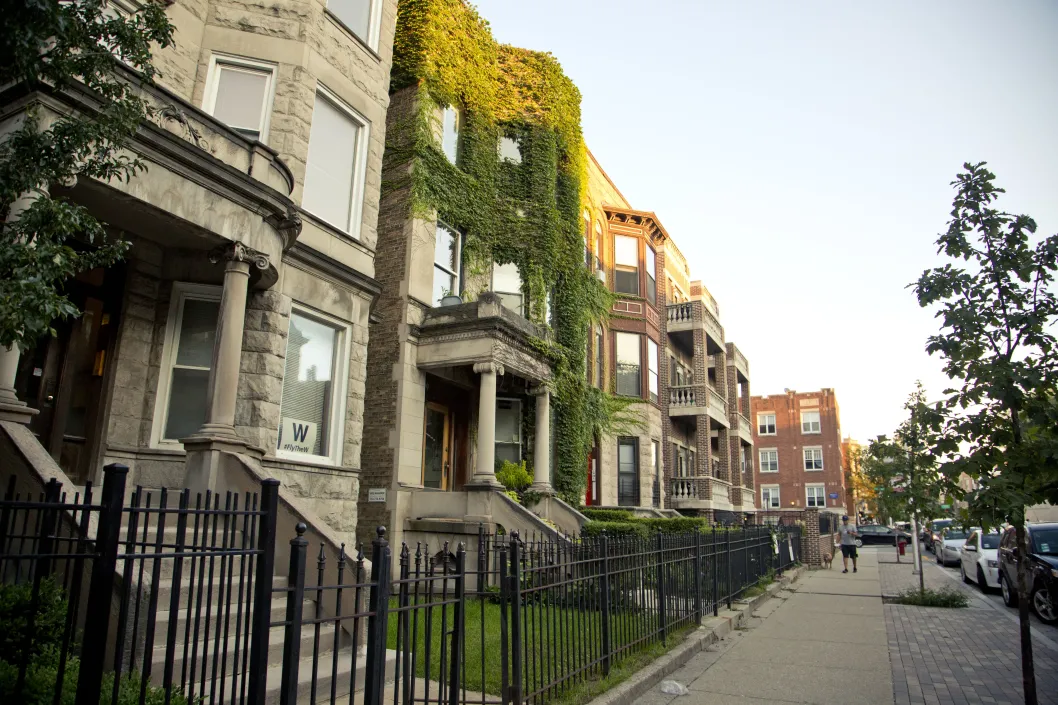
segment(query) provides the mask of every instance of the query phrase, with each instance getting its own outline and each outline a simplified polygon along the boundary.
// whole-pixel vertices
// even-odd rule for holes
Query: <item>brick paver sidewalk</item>
[[[1022,694],[1019,634],[1016,623],[989,609],[956,609],[926,608],[887,604],[884,608],[893,673],[895,705],[948,705],[1001,704],[1018,705],[1024,702]],[[1034,658],[1039,705],[1058,705],[1058,651],[1047,646],[1042,639],[1034,639]]]
[[[879,574],[883,597],[895,597],[909,588],[919,588],[919,579],[912,571],[911,556],[903,556],[903,562],[898,564],[893,559],[895,552],[892,548],[887,550],[879,549]],[[956,589],[966,593],[971,599],[971,606],[976,601],[981,599],[975,586],[970,586],[954,580],[947,576],[933,563],[931,558],[923,556],[923,563],[926,588],[937,590],[946,589]]]

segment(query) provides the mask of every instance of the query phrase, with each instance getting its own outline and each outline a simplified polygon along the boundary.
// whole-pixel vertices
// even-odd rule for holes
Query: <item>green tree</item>
[[[937,239],[938,251],[951,262],[926,270],[912,286],[922,307],[936,307],[941,331],[928,338],[927,351],[942,357],[946,374],[958,385],[947,392],[947,435],[959,444],[958,452],[941,469],[951,479],[966,473],[979,484],[968,496],[968,517],[986,528],[1005,521],[1015,526],[1018,547],[1023,556],[1026,548],[1025,507],[1045,501],[1058,502],[1058,414],[1054,405],[1058,371],[1053,325],[1058,321],[1058,304],[1052,287],[1058,262],[1058,235],[1036,238],[1037,223],[1030,217],[1000,211],[993,205],[1004,191],[995,185],[995,176],[982,164],[967,163],[952,185],[957,190],[947,231]],[[1017,580],[1025,703],[1037,703],[1028,608],[1032,587],[1026,561],[1019,561]]]
[[[13,0],[4,4],[4,29],[0,36],[0,86],[22,86],[28,90],[60,91],[79,83],[99,101],[94,113],[53,116],[31,107],[0,141],[0,313],[0,346],[31,346],[41,335],[54,334],[53,321],[80,313],[63,292],[64,282],[79,272],[115,263],[127,249],[127,243],[109,235],[102,224],[80,205],[51,194],[53,187],[74,184],[78,178],[127,179],[145,167],[140,160],[123,149],[150,109],[138,93],[140,83],[153,80],[152,47],[170,45],[173,31],[161,4],[150,1],[130,16],[118,13],[106,0]]]
[[[939,497],[943,493],[946,497],[959,496],[959,485],[941,471],[943,457],[954,450],[954,445],[945,433],[945,416],[938,404],[930,405],[926,400],[926,392],[919,381],[904,406],[908,417],[897,427],[892,440],[883,435],[871,441],[863,459],[863,472],[876,489],[877,501],[893,517],[909,517],[914,523],[913,539],[915,560],[919,561],[918,528],[924,522],[940,513]],[[919,573],[920,593],[925,591],[924,577],[920,568]]]

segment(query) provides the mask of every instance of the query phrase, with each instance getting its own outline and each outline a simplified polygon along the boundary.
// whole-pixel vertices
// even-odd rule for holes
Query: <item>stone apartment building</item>
[[[847,489],[843,459],[839,406],[833,389],[825,388],[814,392],[798,392],[787,389],[783,394],[752,397],[753,438],[758,458],[756,481],[760,509],[764,511],[799,510],[806,508],[818,508],[842,514],[846,513]]]
[[[359,486],[369,315],[380,288],[374,277],[378,211],[397,0],[360,0],[329,5],[325,0],[277,0],[266,7],[224,0],[174,0],[166,10],[175,28],[174,46],[156,53],[157,85],[144,88],[144,96],[157,112],[153,122],[144,122],[129,147],[148,167],[126,182],[79,178],[74,185],[52,185],[51,192],[83,205],[132,245],[123,263],[77,276],[69,291],[84,315],[58,325],[58,334],[23,353],[5,351],[2,366],[6,418],[25,421],[29,428],[4,421],[5,443],[43,475],[62,477],[68,486],[98,480],[104,463],[121,462],[130,467],[129,485],[223,489],[254,486],[263,476],[280,478],[282,501],[332,542],[352,540]],[[34,106],[47,118],[90,109],[92,97],[75,85],[62,90],[8,86],[0,96],[0,123],[7,128]],[[139,0],[116,0],[116,12],[134,11]]]
[[[754,509],[752,439],[747,416],[749,407],[749,363],[733,343],[725,342],[717,304],[700,281],[690,281],[688,261],[654,213],[634,210],[592,155],[589,164],[588,206],[583,213],[589,260],[617,298],[609,321],[598,327],[592,341],[590,373],[592,383],[619,396],[643,400],[630,409],[640,417],[640,427],[637,433],[599,439],[589,458],[586,506],[633,508],[641,513],[671,513],[700,514],[724,521]]]

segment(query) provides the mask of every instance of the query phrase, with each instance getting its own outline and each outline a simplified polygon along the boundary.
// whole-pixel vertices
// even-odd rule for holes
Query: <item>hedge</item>
[[[596,521],[613,522],[622,522],[635,520],[635,516],[630,510],[614,509],[597,509],[588,507],[584,507],[578,511],[590,520]]]

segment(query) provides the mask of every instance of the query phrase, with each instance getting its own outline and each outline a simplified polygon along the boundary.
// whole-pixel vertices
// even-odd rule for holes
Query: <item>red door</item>
[[[587,480],[585,503],[586,506],[600,505],[599,466],[599,454],[597,445],[591,452],[588,457]]]

